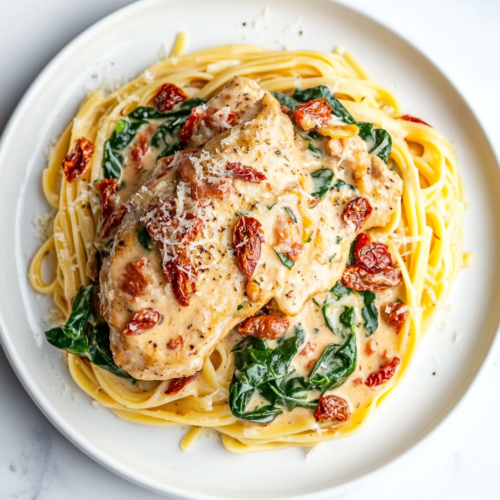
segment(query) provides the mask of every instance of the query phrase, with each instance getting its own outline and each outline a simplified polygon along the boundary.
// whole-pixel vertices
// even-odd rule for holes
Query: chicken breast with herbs
[[[111,329],[111,346],[115,361],[137,379],[164,380],[192,375],[201,369],[204,361],[234,326],[255,313],[273,298],[286,315],[298,314],[309,298],[332,287],[340,277],[345,267],[351,243],[358,233],[374,225],[386,225],[396,209],[402,190],[401,179],[376,157],[369,155],[363,141],[352,138],[342,146],[353,151],[353,160],[343,159],[321,144],[322,158],[311,156],[306,142],[297,138],[292,122],[275,98],[249,79],[235,78],[218,96],[191,113],[189,135],[185,141],[186,150],[160,160],[152,178],[128,201],[126,214],[118,229],[110,255],[104,262],[101,273],[101,310]],[[321,193],[314,192],[321,177],[329,179]],[[343,181],[334,187],[333,178]],[[365,216],[358,218],[360,208]]]

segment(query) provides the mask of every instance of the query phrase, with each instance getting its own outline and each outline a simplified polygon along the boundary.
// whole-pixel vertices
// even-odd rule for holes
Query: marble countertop
[[[352,500],[370,496],[371,500],[414,499],[441,500],[498,499],[500,488],[498,452],[500,445],[498,426],[500,419],[500,366],[498,357],[489,369],[483,372],[481,382],[467,395],[453,414],[425,440],[360,488],[339,498]],[[19,382],[0,346],[0,500],[66,500],[93,499],[150,500],[164,498],[129,483],[98,465],[76,448],[54,428],[33,403]],[[499,156],[500,150],[500,100],[497,96],[500,79],[500,2],[496,0],[386,0],[341,0],[390,26],[421,49],[451,78],[477,113]],[[0,45],[3,49],[0,61],[0,133],[29,84],[57,52],[79,33],[102,17],[127,4],[131,0],[44,0],[3,1],[0,6]]]

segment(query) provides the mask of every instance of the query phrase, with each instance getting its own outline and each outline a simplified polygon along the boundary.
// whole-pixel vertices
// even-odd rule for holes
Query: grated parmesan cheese
[[[57,212],[56,209],[52,209],[51,212],[44,214],[37,214],[33,217],[31,222],[33,227],[34,232],[40,241],[44,242],[52,236],[54,232],[54,222],[55,216]]]
[[[49,310],[49,311],[42,319],[43,322],[53,327],[62,325],[65,321],[65,319],[61,311],[57,308],[53,308]]]

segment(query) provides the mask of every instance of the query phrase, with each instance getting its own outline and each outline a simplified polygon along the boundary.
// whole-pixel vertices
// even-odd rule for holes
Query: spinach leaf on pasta
[[[386,163],[387,163],[392,147],[392,139],[389,133],[385,129],[375,128],[373,123],[361,122],[357,124],[359,128],[359,136],[367,142],[368,152],[378,157]]]
[[[132,378],[124,369],[115,364],[110,348],[109,337],[109,326],[102,319],[98,319],[92,303],[94,285],[80,288],[73,302],[70,316],[64,325],[50,329],[45,334],[48,341],[53,346],[79,356],[87,358],[95,365],[123,378]]]
[[[371,336],[378,328],[379,324],[379,315],[378,310],[375,304],[376,298],[376,294],[371,291],[358,291],[357,293],[362,297],[364,304],[362,311],[362,315],[367,337]]]
[[[113,132],[109,139],[104,144],[103,162],[102,162],[105,178],[119,179],[122,172],[124,161],[124,157],[121,153],[132,141],[142,125],[146,123],[145,121],[132,122],[122,119],[117,122]]]
[[[169,156],[174,153],[183,149],[183,145],[179,141],[179,132],[186,122],[193,108],[208,101],[206,99],[196,98],[192,98],[185,101],[171,111],[164,113],[160,113],[154,110],[158,114],[164,119],[157,129],[151,140],[151,146],[160,150],[158,158]],[[150,110],[155,108],[146,108]]]

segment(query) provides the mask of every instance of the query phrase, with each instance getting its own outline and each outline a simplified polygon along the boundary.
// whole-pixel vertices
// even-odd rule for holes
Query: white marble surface
[[[468,394],[451,417],[422,443],[357,490],[343,496],[343,500],[354,500],[370,495],[371,499],[439,500],[500,499],[499,425],[500,417],[500,367],[497,358],[492,366],[482,374],[481,384]],[[68,442],[45,418],[24,391],[0,347],[0,500],[67,500],[120,498],[124,500],[142,499],[149,500],[162,498],[127,482],[99,466]],[[499,155],[500,151],[500,101],[498,94],[500,79],[500,0],[494,0],[370,0],[343,1],[390,25],[414,43],[447,73],[466,97],[481,120]],[[105,15],[131,2],[127,0],[15,0],[1,0],[0,5],[0,45],[2,52],[0,59],[0,133],[28,85],[49,60],[69,41],[87,27]]]

